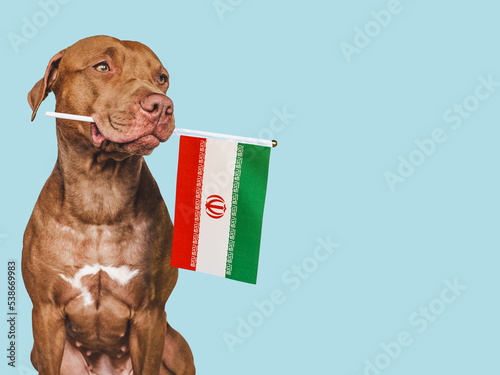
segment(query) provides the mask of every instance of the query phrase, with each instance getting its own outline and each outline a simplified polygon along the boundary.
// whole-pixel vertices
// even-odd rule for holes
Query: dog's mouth
[[[115,141],[114,137],[107,136],[101,132],[96,122],[92,122],[91,125],[91,130],[92,140],[95,146],[99,148],[105,147],[107,142],[114,144],[127,153],[136,154],[149,155],[161,142],[165,142],[170,136],[175,127],[172,123],[171,129],[167,130],[168,134],[161,136],[157,135],[155,128],[152,133],[142,134],[135,138],[119,136]]]
[[[95,122],[93,123],[91,123],[91,127],[92,139],[94,143],[96,146],[100,146],[106,139],[106,138],[100,131]]]

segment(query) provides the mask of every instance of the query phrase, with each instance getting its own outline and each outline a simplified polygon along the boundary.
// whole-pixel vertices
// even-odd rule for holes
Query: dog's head
[[[58,120],[58,132],[73,142],[83,142],[92,148],[106,152],[140,155],[148,155],[161,143],[169,138],[175,127],[172,100],[165,95],[169,85],[169,75],[156,55],[146,46],[138,42],[124,41],[106,36],[94,36],[79,41],[70,47],[58,53],[50,60],[44,76],[33,88],[28,95],[28,101],[33,111],[32,121],[40,105],[50,92],[54,92],[56,99],[56,111],[93,117],[95,124],[66,120]]]

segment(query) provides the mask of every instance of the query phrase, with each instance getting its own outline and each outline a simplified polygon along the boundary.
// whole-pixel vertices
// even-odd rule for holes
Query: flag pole
[[[194,130],[179,128],[175,127],[173,134],[186,136],[217,139],[244,143],[263,146],[270,147],[276,147],[277,141],[273,140],[269,140],[253,138],[238,136],[229,135],[217,133],[209,132]]]
[[[211,138],[257,145],[269,147],[277,147],[277,140],[269,140],[245,137],[228,135],[224,134],[193,130],[175,127],[173,134],[195,137]],[[47,111],[46,116],[71,120],[87,122],[94,122],[93,118],[89,116],[84,116]]]
[[[51,117],[80,121],[87,122],[94,122],[93,118],[89,116],[83,116],[70,114],[55,112],[50,112],[48,110],[45,114],[46,116]]]

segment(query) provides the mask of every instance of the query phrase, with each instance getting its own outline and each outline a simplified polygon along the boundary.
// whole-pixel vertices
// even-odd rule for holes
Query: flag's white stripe
[[[201,214],[196,271],[207,273],[223,277],[225,276],[231,213],[231,202],[234,174],[234,166],[238,144],[214,139],[208,139],[206,149],[203,182]],[[226,207],[224,214],[221,218],[214,219],[207,214],[206,209],[207,198],[212,195],[218,195],[224,199]]]

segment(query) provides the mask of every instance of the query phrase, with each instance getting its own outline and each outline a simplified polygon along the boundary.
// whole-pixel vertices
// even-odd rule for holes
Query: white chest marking
[[[80,297],[84,299],[84,305],[89,306],[94,302],[90,292],[87,287],[82,285],[82,277],[89,275],[94,275],[101,271],[106,272],[111,279],[117,282],[121,285],[125,285],[140,271],[136,270],[130,270],[128,266],[115,267],[111,266],[103,266],[99,264],[92,265],[94,266],[87,265],[77,271],[73,277],[68,277],[62,274],[59,275],[72,286],[72,287],[81,291]]]

